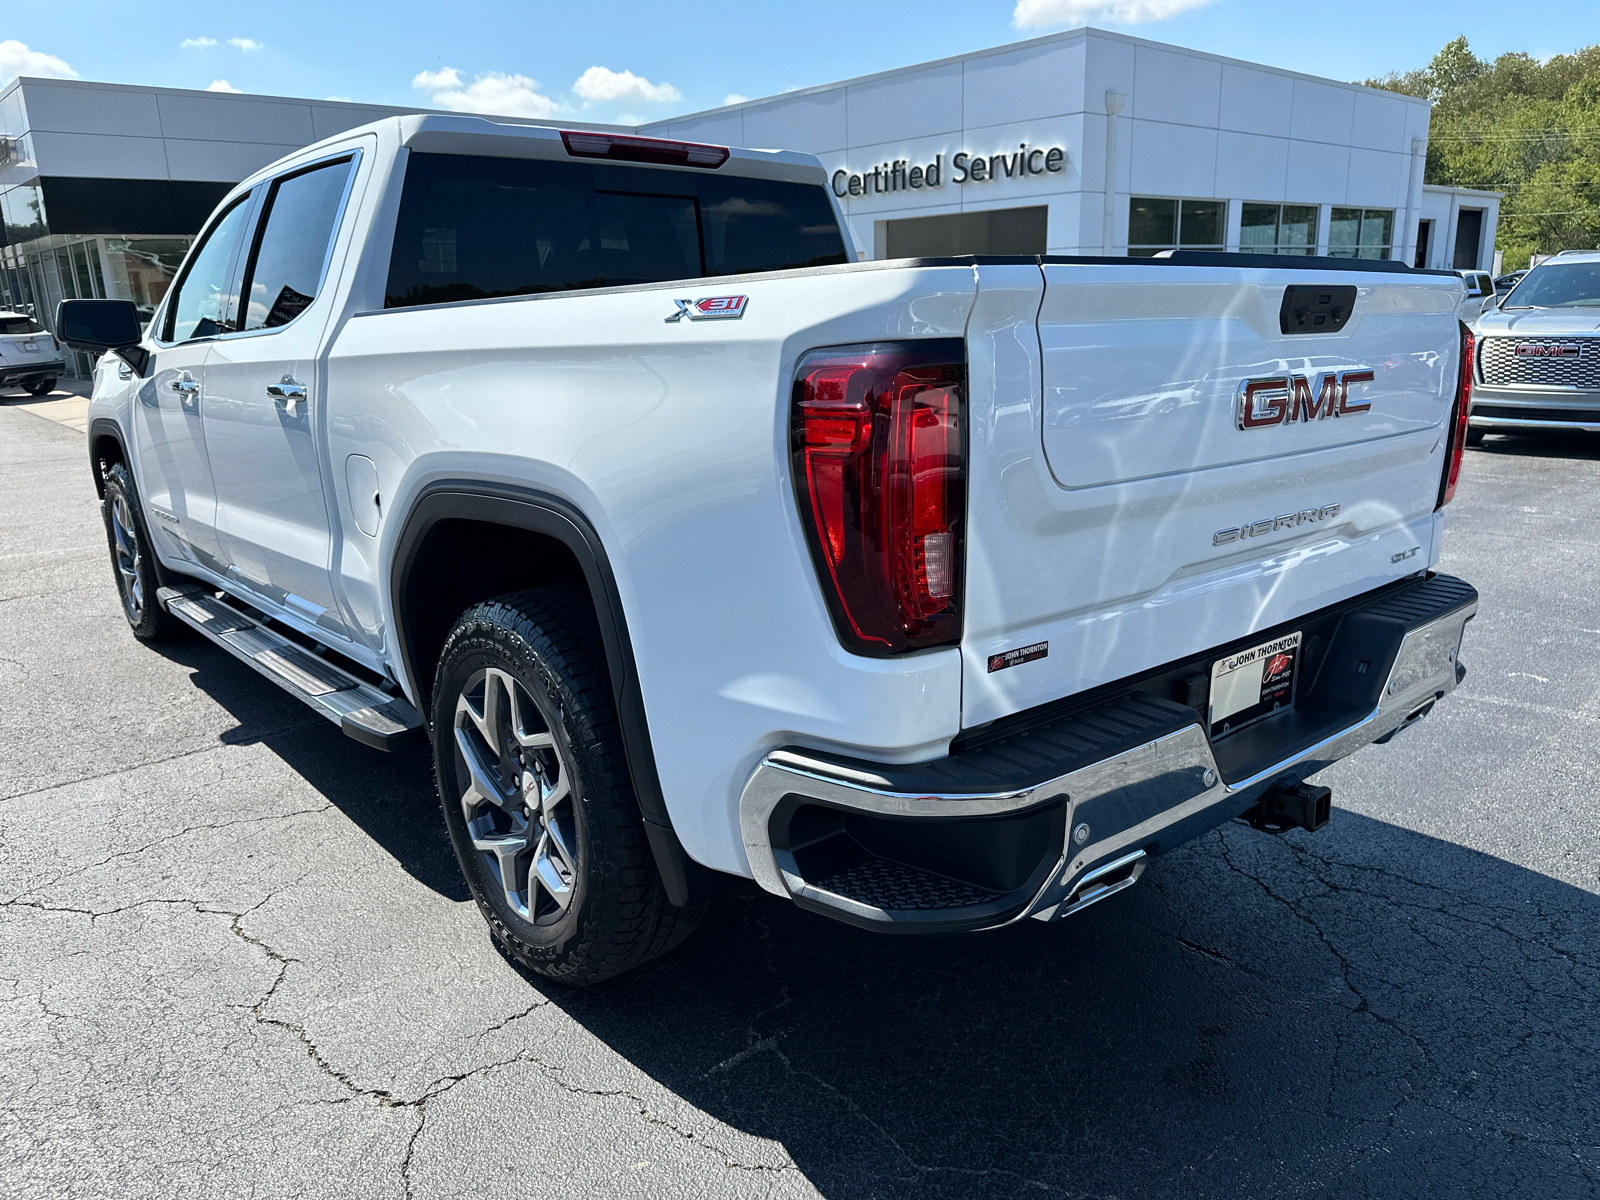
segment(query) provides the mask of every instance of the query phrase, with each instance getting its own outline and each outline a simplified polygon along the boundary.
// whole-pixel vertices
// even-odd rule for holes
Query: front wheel
[[[159,585],[154,554],[150,546],[133,480],[123,463],[114,463],[106,473],[103,513],[115,580],[125,617],[136,637],[149,641],[166,639],[179,630],[179,623],[160,607],[155,594]]]
[[[632,789],[598,631],[589,612],[562,589],[537,589],[480,603],[462,615],[445,643],[436,679],[433,710],[435,764],[442,806],[452,843],[469,886],[494,935],[510,955],[539,974],[570,985],[591,984],[620,973],[676,944],[692,930],[703,905],[680,910],[667,902]]]
[[[1469,426],[1465,438],[1465,446],[1474,447],[1480,445],[1484,440],[1486,433],[1485,429],[1475,428]]]

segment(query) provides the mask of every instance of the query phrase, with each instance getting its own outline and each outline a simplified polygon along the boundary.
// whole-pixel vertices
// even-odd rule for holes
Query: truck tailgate
[[[968,331],[972,366],[972,476],[963,712],[968,727],[1206,650],[1416,572],[1437,557],[1435,512],[1458,366],[1457,280],[1424,274],[1143,264],[1046,263],[1042,269],[980,266],[979,300]],[[1281,332],[1280,313],[1289,287],[1357,289],[1347,320],[1337,332]],[[1037,339],[1018,336],[1031,294]]]

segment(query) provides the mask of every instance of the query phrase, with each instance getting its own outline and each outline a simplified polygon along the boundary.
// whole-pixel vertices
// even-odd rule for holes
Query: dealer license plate
[[[1218,660],[1213,664],[1210,691],[1209,720],[1212,737],[1223,736],[1292,705],[1298,671],[1302,634],[1298,631]]]
[[[38,343],[34,341],[23,342],[23,350],[29,352],[36,352],[38,349]]]

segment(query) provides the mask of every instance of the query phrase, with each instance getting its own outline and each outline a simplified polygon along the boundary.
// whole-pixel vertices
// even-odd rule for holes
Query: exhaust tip
[[[1115,860],[1087,873],[1060,904],[1053,915],[1057,918],[1067,916],[1133,885],[1140,878],[1147,863],[1146,853],[1142,849]]]

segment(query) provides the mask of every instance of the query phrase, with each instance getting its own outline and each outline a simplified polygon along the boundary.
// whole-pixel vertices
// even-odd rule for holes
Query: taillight
[[[857,653],[879,656],[958,642],[961,634],[961,584],[966,484],[964,466],[965,372],[962,342],[941,340],[834,348],[811,353],[799,365],[793,393],[792,452],[802,520],[826,600],[842,643]]]
[[[1460,372],[1451,422],[1450,437],[1445,466],[1436,508],[1441,508],[1453,498],[1458,484],[1468,429],[1472,383],[1475,370],[1475,337],[1465,324],[1460,323],[1461,354]]]
[[[580,131],[563,131],[559,133],[570,156],[717,169],[728,159],[730,152],[728,147],[672,140]]]

